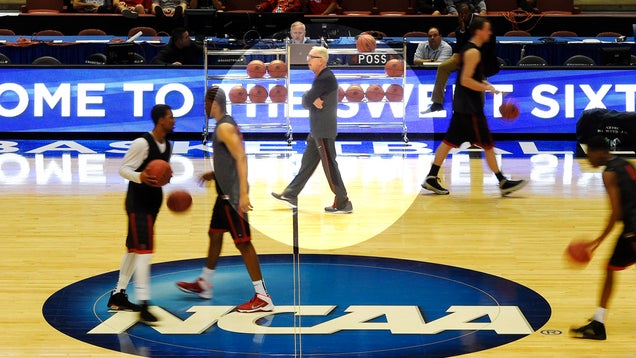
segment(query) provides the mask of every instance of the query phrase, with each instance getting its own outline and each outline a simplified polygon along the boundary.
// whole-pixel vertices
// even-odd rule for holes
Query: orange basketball
[[[266,100],[268,96],[268,92],[266,88],[261,85],[254,85],[249,91],[248,95],[251,102],[258,103],[264,103]]]
[[[187,191],[183,190],[178,190],[173,192],[168,196],[167,201],[167,205],[168,209],[172,211],[177,213],[181,213],[187,211],[191,207],[192,201],[192,197]]]
[[[566,255],[569,260],[574,263],[579,264],[588,264],[592,257],[593,247],[591,241],[579,240],[574,240],[569,243],[566,249]]]
[[[237,86],[232,87],[229,92],[229,96],[230,102],[235,103],[244,103],[247,99],[247,91],[244,87],[240,85],[235,85]]]
[[[284,61],[278,60],[272,60],[267,66],[267,71],[270,77],[277,78],[281,78],[286,76],[287,74],[287,66]]]
[[[502,119],[509,121],[513,121],[514,120],[519,116],[520,112],[519,108],[518,107],[514,102],[510,101],[505,101],[499,108],[500,114],[501,112]]]
[[[364,96],[365,95],[363,90],[360,85],[354,84],[353,84],[349,86],[345,92],[345,96],[348,101],[351,102],[360,102],[363,100]]]
[[[287,90],[285,86],[281,85],[276,85],[271,88],[269,92],[269,96],[272,102],[277,103],[281,103],[286,101],[287,99]]]
[[[403,89],[401,85],[397,84],[392,84],[387,87],[387,88],[385,92],[386,99],[390,102],[397,102],[402,101],[403,97]]]
[[[262,78],[265,74],[267,69],[265,65],[262,61],[258,60],[253,60],[248,63],[248,64],[246,69],[247,73],[250,78]]]
[[[360,52],[373,52],[376,48],[376,40],[373,36],[364,33],[360,35],[359,36],[356,41],[356,49]]]
[[[371,102],[376,102],[380,101],[384,98],[385,94],[384,89],[378,84],[371,84],[367,89],[365,93],[367,100]]]
[[[172,176],[172,171],[171,167],[168,162],[160,159],[156,159],[149,162],[144,169],[144,173],[149,176],[154,176],[158,182],[157,187],[163,186],[169,182]]]
[[[385,73],[390,77],[399,77],[403,75],[404,73],[404,62],[398,59],[390,59],[385,65]]]
[[[338,102],[342,102],[345,96],[345,91],[339,85],[338,90]]]

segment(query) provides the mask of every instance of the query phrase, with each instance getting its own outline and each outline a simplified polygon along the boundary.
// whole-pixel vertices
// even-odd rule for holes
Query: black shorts
[[[489,149],[494,147],[494,142],[488,126],[487,119],[483,113],[471,114],[457,113],[453,113],[448,130],[443,140],[446,144],[456,148],[466,141],[485,149]]]
[[[137,213],[131,211],[128,215],[128,232],[126,241],[126,245],[128,249],[128,252],[132,252],[140,254],[148,254],[154,252],[154,224],[156,220],[157,214]]]
[[[630,266],[636,262],[636,236],[626,237],[624,232],[618,239],[612,255],[607,266],[608,269],[617,271],[622,270]]]
[[[210,232],[224,233],[229,231],[235,243],[246,242],[251,240],[251,233],[248,221],[247,213],[239,214],[227,199],[223,199],[222,196],[218,196],[215,203],[209,228]]]

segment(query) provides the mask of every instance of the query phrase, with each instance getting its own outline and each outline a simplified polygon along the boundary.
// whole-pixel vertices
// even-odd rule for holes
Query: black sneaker
[[[337,208],[335,204],[324,208],[325,212],[329,213],[340,214],[348,214],[353,212],[353,207],[351,201],[347,201],[347,202],[343,207],[339,208]]]
[[[122,9],[121,15],[126,18],[133,19],[135,19],[139,17],[138,13],[129,9],[124,9],[123,11]]]
[[[158,320],[154,315],[149,312],[147,303],[145,303],[141,306],[140,317],[140,321],[143,323],[151,325],[157,322]]]
[[[275,198],[286,203],[289,207],[293,208],[297,208],[297,206],[298,202],[297,197],[288,197],[282,194],[277,194],[279,193],[272,192],[271,195]]]
[[[173,19],[174,19],[178,20],[183,18],[183,9],[181,6],[177,6],[174,11]]]
[[[445,188],[441,186],[439,178],[434,176],[427,176],[427,177],[423,183],[421,184],[422,188],[432,191],[436,194],[441,195],[448,195],[449,191]]]
[[[578,328],[570,328],[570,335],[575,338],[589,339],[596,340],[606,340],[606,332],[604,324],[595,320],[591,320],[588,324]]]
[[[499,186],[501,193],[502,196],[505,196],[522,188],[527,184],[527,180],[511,180],[505,179],[500,182]]]
[[[141,311],[141,306],[129,302],[128,297],[123,289],[116,293],[111,292],[111,294],[107,304],[109,310],[120,311],[132,311],[137,312]]]
[[[441,111],[444,109],[442,104],[438,103],[434,103],[430,106],[429,110],[430,112],[434,112]]]

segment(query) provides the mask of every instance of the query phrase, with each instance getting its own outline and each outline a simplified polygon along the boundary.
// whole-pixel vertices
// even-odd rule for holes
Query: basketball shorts
[[[128,252],[132,252],[140,254],[146,254],[153,253],[154,249],[154,225],[157,215],[155,214],[129,212],[128,215],[128,232],[126,242]]]
[[[489,149],[494,147],[494,142],[488,126],[487,119],[483,113],[471,114],[457,113],[453,113],[448,130],[443,141],[452,147],[458,148],[462,143],[467,142],[485,149]]]
[[[218,196],[215,203],[209,228],[210,232],[222,233],[229,232],[235,243],[247,242],[251,240],[251,233],[248,221],[247,213],[239,214],[231,204],[230,201],[220,196]]]
[[[617,271],[625,269],[635,263],[636,263],[636,237],[632,234],[630,237],[626,237],[624,232],[618,239],[615,246],[614,251],[609,261],[608,265],[608,269]]]

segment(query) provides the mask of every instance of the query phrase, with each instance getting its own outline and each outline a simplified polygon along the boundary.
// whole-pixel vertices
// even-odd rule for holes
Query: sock
[[[257,294],[268,295],[266,290],[265,285],[263,280],[260,280],[256,281],[252,281],[255,291]]]
[[[597,321],[601,323],[604,323],[605,318],[607,311],[607,309],[602,307],[597,307],[594,315],[593,320]]]
[[[440,166],[433,164],[432,165],[428,174],[428,176],[432,176],[437,177],[440,169]]]
[[[211,283],[215,270],[214,269],[210,269],[204,266],[201,273],[200,278],[203,278],[207,283]]]
[[[499,172],[495,173],[496,176],[499,182],[501,183],[502,181],[507,179],[501,172],[500,170]]]
[[[135,298],[139,301],[148,301],[150,298],[150,278],[151,264],[150,264],[153,254],[139,254],[137,256],[135,272],[134,276],[135,278]]]
[[[115,293],[119,292],[126,289],[129,283],[135,269],[136,254],[131,252],[127,252],[124,256],[121,263],[120,268],[118,281],[115,289]]]

